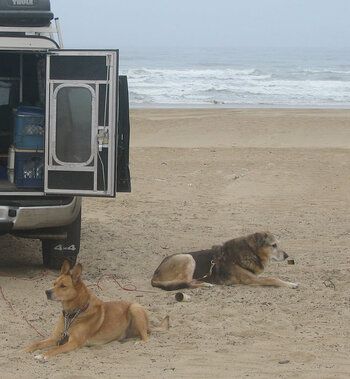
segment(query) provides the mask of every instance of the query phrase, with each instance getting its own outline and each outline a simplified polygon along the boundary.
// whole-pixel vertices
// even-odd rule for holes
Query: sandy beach
[[[20,350],[42,337],[26,323],[24,316],[41,334],[50,335],[61,310],[60,304],[47,301],[44,290],[51,287],[56,276],[42,267],[40,242],[4,236],[0,238],[0,271],[16,277],[37,279],[27,281],[0,275],[0,284],[3,293],[0,299],[0,378],[7,378],[202,378],[215,376],[219,378],[342,378],[350,377],[350,254],[350,190],[350,110],[273,109],[133,109],[131,113],[131,134],[130,166],[132,178],[132,193],[118,195],[116,199],[85,198],[83,202],[82,244],[79,259],[83,266],[83,279],[102,300],[128,300],[140,302],[148,311],[152,324],[158,324],[165,315],[170,315],[170,332],[152,334],[146,344],[135,345],[135,340],[83,348],[70,354],[58,356],[43,364],[34,360],[34,354],[25,355]],[[277,235],[281,246],[295,261],[295,265],[271,262],[264,274],[299,283],[298,289],[237,286],[209,288],[183,291],[191,296],[190,301],[181,303],[175,302],[174,293],[152,288],[149,282],[153,272],[165,255],[210,247],[235,237],[267,229]],[[111,277],[101,275],[115,275],[120,285],[137,291],[125,291]],[[99,281],[100,289],[94,286]]]

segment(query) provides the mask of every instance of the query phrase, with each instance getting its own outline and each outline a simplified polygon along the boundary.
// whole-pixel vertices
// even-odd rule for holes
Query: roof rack
[[[55,22],[54,28],[50,23],[50,26],[0,26],[0,34],[3,33],[19,34],[24,35],[29,37],[32,36],[41,36],[48,37],[53,40],[58,42],[60,48],[63,48],[63,41],[60,27],[59,18],[54,18]]]

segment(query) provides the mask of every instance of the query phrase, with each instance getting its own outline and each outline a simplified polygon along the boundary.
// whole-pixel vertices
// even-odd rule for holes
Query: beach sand
[[[104,377],[139,378],[143,377],[166,378],[302,378],[344,378],[350,376],[350,256],[349,252],[350,240],[350,110],[237,109],[136,109],[131,111],[131,134],[130,165],[132,180],[132,194],[118,194],[116,199],[85,198],[83,204],[82,246],[79,260],[83,265],[83,278],[87,284],[94,284],[104,275],[114,274],[121,285],[152,292],[124,291],[109,277],[103,277],[99,283],[102,289],[91,286],[92,291],[103,300],[119,299],[137,301],[148,310],[152,324],[157,324],[168,313],[171,326],[169,332],[152,334],[146,344],[136,344],[134,340],[81,349],[66,355],[57,356],[44,365],[36,361],[33,354],[25,355],[19,351],[41,337],[25,322],[23,315],[42,333],[47,335],[52,331],[61,310],[59,303],[47,301],[44,290],[51,287],[56,276],[51,273],[33,282],[0,276],[2,291],[13,307],[0,297],[0,370],[2,378],[87,378]],[[153,271],[166,255],[210,247],[232,238],[262,230],[269,230],[277,236],[281,246],[295,261],[295,265],[271,262],[264,274],[300,283],[299,289],[238,286],[208,288],[183,291],[191,296],[190,301],[181,303],[175,302],[174,293],[151,288],[150,281]],[[40,242],[4,236],[0,240],[0,263],[2,272],[25,278],[37,278],[47,271],[41,266]]]

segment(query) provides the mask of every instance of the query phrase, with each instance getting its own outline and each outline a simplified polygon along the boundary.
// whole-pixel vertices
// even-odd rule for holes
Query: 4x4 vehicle
[[[49,0],[0,0],[0,234],[10,233],[18,237],[37,238],[42,240],[43,264],[50,268],[59,268],[66,258],[73,265],[76,260],[80,245],[81,211],[81,196],[97,196],[114,197],[118,191],[130,192],[129,157],[129,110],[127,78],[118,74],[118,50],[64,50],[58,20],[54,23]]]

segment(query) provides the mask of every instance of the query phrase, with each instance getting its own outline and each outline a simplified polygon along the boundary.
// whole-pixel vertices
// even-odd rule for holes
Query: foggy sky
[[[350,48],[350,0],[172,0],[51,0],[51,9],[60,21],[66,48],[87,48],[156,47],[243,47],[336,48]]]

